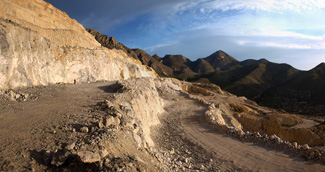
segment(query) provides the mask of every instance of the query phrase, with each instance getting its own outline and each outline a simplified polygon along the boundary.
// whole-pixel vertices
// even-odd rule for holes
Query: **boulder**
[[[98,153],[94,153],[89,151],[81,151],[77,153],[78,158],[81,162],[86,163],[90,163],[99,162],[101,159],[100,155]]]

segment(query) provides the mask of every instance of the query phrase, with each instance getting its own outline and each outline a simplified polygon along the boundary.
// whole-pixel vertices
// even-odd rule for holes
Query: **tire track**
[[[216,130],[208,126],[201,120],[205,107],[199,105],[196,101],[187,99],[183,97],[179,98],[183,100],[178,101],[168,110],[180,116],[179,119],[181,123],[180,126],[184,132],[186,137],[204,148],[209,152],[213,152],[215,154],[215,158],[233,162],[237,167],[250,171],[293,171],[302,172],[308,171],[312,172],[317,171],[321,172],[325,170],[325,166],[321,164],[311,162],[307,162],[301,159],[289,156],[283,153],[272,150],[268,150],[254,145],[251,143],[245,143],[217,132]]]

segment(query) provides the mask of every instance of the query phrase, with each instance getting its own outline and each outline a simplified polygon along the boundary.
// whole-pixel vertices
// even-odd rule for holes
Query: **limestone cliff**
[[[131,58],[121,50],[110,50],[101,46],[78,22],[72,19],[65,13],[57,9],[50,4],[41,0],[2,0],[0,3],[0,89],[5,89],[38,85],[45,85],[60,82],[70,83],[74,81],[81,82],[101,80],[114,80],[143,77],[156,77],[156,73],[151,69],[142,65],[138,60]]]

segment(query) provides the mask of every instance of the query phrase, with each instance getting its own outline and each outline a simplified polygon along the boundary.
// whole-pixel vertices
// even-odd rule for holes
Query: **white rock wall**
[[[162,79],[157,79],[139,78],[141,79],[126,80],[120,83],[129,90],[125,94],[129,96],[124,96],[121,101],[126,101],[126,104],[130,104],[133,113],[133,117],[137,119],[140,123],[141,127],[143,131],[144,142],[150,147],[154,147],[154,143],[150,136],[150,127],[155,125],[160,124],[159,115],[165,112],[164,107],[165,103],[164,99],[160,96],[160,92],[166,92],[169,94],[179,93],[180,89],[179,85],[177,84],[177,80],[168,78]]]
[[[71,83],[75,80],[78,82],[82,82],[102,80],[116,80],[143,77],[156,77],[156,73],[150,68],[141,65],[139,61],[127,56],[124,52],[117,50],[111,50],[97,45],[101,45],[78,23],[74,20],[69,18],[65,13],[55,8],[49,4],[41,0],[21,1],[2,0],[0,4],[0,90],[39,85],[46,85],[60,82]]]

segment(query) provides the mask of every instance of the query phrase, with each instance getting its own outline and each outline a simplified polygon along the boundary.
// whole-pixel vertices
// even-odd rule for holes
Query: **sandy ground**
[[[110,93],[105,92],[102,88],[112,83],[108,82],[102,83],[98,83],[74,85],[56,85],[45,87],[29,88],[20,91],[36,95],[38,95],[38,99],[25,102],[16,102],[0,100],[0,171],[27,171],[35,169],[35,165],[39,160],[40,150],[51,150],[60,149],[63,143],[69,143],[73,141],[79,133],[70,131],[76,125],[83,124],[83,121],[87,119],[91,113],[90,110],[96,103],[104,100]]]

